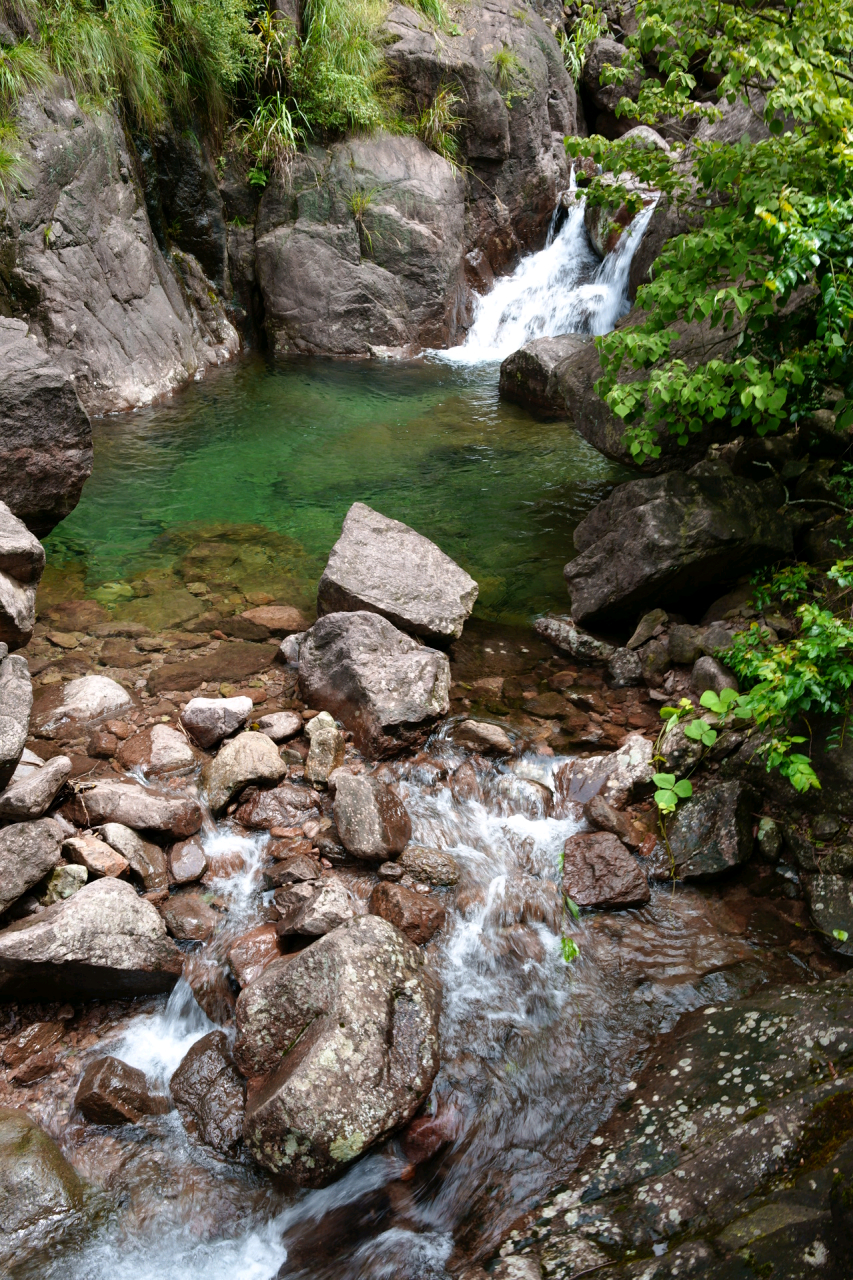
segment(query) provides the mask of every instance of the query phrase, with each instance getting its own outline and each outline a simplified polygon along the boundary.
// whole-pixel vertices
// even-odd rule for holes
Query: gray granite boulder
[[[62,812],[76,825],[89,827],[112,823],[119,823],[136,831],[147,830],[166,832],[178,840],[193,835],[202,826],[203,814],[198,801],[188,796],[180,797],[131,782],[105,779],[78,790],[73,800],[63,806]]]
[[[0,641],[14,650],[28,643],[35,624],[35,602],[36,590],[44,568],[45,554],[40,542],[12,512],[5,502],[0,501]]]
[[[14,902],[51,872],[60,861],[63,834],[59,825],[48,819],[38,821],[20,823],[6,827],[0,833],[0,914],[6,911]]]
[[[378,778],[347,773],[342,770],[335,775],[334,821],[342,842],[349,851],[362,860],[380,863],[401,852],[411,839],[412,831],[411,819],[403,803],[392,789]]]
[[[72,763],[69,757],[61,755],[55,757],[19,780],[13,780],[0,794],[0,823],[41,818],[47,811],[71,773]]]
[[[0,664],[0,787],[6,788],[15,773],[22,755],[28,733],[33,698],[32,685],[26,660],[16,655],[8,656],[3,654]],[[5,645],[0,644],[0,654],[5,650]]]
[[[276,744],[264,734],[256,732],[244,732],[223,744],[214,759],[207,763],[202,772],[202,782],[212,811],[220,812],[235,794],[250,783],[273,784],[281,780],[287,773],[287,767],[281,759]]]

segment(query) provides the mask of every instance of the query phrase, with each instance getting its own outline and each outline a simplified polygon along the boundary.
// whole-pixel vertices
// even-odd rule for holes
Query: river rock
[[[446,714],[449,708],[450,671],[447,656],[419,643],[378,615],[362,611],[329,614],[319,620],[306,635],[300,649],[299,680],[303,698],[312,706],[327,710],[353,732],[357,747],[369,757],[389,756],[422,739],[435,719]]]
[[[71,864],[57,867],[48,877],[44,888],[37,898],[40,905],[46,907],[65,900],[80,890],[88,882],[88,870],[82,865]]]
[[[155,908],[139,896],[128,882],[109,878],[89,882],[73,896],[0,932],[0,1000],[44,1000],[110,998],[169,992],[181,974],[182,955],[166,935],[166,927]]]
[[[67,1231],[78,1228],[85,1222],[85,1186],[56,1144],[23,1110],[0,1108],[0,1264],[4,1269],[19,1266],[31,1255],[55,1242]]]
[[[554,773],[555,795],[560,805],[571,804],[584,804],[599,793],[607,803],[618,810],[639,793],[651,789],[651,778],[655,770],[652,762],[654,751],[653,744],[638,733],[628,735],[618,750],[608,755],[576,759],[559,766]]]
[[[158,694],[164,691],[191,691],[206,682],[241,682],[269,668],[275,659],[277,650],[273,644],[222,642],[216,650],[180,663],[169,663],[153,669],[147,680],[148,691],[152,694]]]
[[[133,698],[117,681],[105,676],[89,675],[71,681],[65,685],[61,692],[59,702],[52,710],[49,719],[54,724],[66,719],[88,722],[118,715],[132,706]]]
[[[583,816],[591,826],[600,831],[610,832],[631,849],[639,848],[648,832],[612,806],[598,793],[583,805]]]
[[[75,1105],[90,1123],[113,1126],[127,1123],[136,1124],[145,1116],[165,1114],[171,1109],[168,1099],[161,1095],[152,1094],[144,1072],[127,1064],[114,1056],[103,1056],[92,1061],[85,1070],[75,1095]]]
[[[265,734],[275,742],[279,743],[293,737],[301,731],[303,724],[302,718],[297,712],[283,711],[262,716],[257,722],[259,731]]]
[[[119,823],[105,823],[99,830],[99,834],[105,842],[125,859],[130,869],[141,881],[146,891],[155,891],[168,888],[168,875],[165,856],[162,850],[156,845],[143,839],[132,829]]]
[[[499,394],[502,399],[523,404],[546,416],[561,419],[568,418],[568,411],[556,372],[566,353],[566,342],[571,344],[576,335],[535,338],[504,359],[500,367],[499,382]]]
[[[4,447],[0,461],[0,488],[11,511],[39,538],[46,536],[78,503],[84,482],[92,472],[93,457],[91,425],[70,378],[39,346],[23,321],[4,317],[0,321],[0,414],[4,423]]]
[[[98,826],[115,821],[136,830],[163,831],[178,839],[193,835],[202,825],[203,814],[199,803],[190,797],[180,798],[135,783],[104,780],[78,792],[73,800],[64,806],[62,811],[77,827]]]
[[[738,682],[733,673],[715,658],[707,655],[698,658],[694,664],[691,675],[691,686],[699,695],[709,690],[719,695],[724,689],[730,688],[738,692]]]
[[[202,845],[196,838],[177,843],[170,852],[169,859],[169,867],[172,879],[179,885],[198,880],[204,875],[208,868],[208,862]]]
[[[12,512],[5,502],[0,501],[0,641],[12,649],[20,648],[30,640],[35,623],[35,603],[36,591],[45,563],[45,554],[40,542]]]
[[[649,876],[658,879],[700,879],[719,874],[747,860],[752,854],[754,845],[753,824],[760,808],[760,800],[755,790],[744,782],[715,782],[708,790],[680,804],[667,825],[668,850],[660,840],[649,858]]]
[[[189,701],[181,714],[181,722],[199,746],[208,749],[243,726],[251,713],[254,705],[248,696],[220,699],[195,697]]]
[[[215,758],[207,763],[202,772],[202,782],[212,812],[220,812],[237,792],[251,783],[276,783],[287,773],[287,767],[280,758],[277,748],[270,738],[261,733],[245,732],[223,744]]]
[[[310,819],[319,817],[317,794],[310,788],[285,782],[273,789],[261,791],[239,805],[234,817],[240,824],[253,830],[268,830],[278,827],[285,828],[303,824]]]
[[[266,629],[271,635],[282,637],[305,631],[309,624],[302,611],[292,606],[275,604],[260,606],[244,611],[240,616]]]
[[[536,620],[534,627],[536,632],[556,647],[582,662],[610,662],[616,651],[614,646],[593,636],[579,628],[571,618],[547,616]]]
[[[626,647],[616,649],[608,664],[608,670],[611,688],[620,688],[635,687],[643,683],[643,667],[640,655]]]
[[[321,881],[312,887],[312,892],[299,907],[295,914],[284,915],[279,928],[279,934],[294,933],[312,937],[318,937],[329,933],[352,920],[356,912],[353,898],[342,881],[337,876],[324,876]],[[291,888],[295,897],[306,885],[300,884]],[[283,896],[281,891],[276,896],[276,905],[283,904]]]
[[[187,1131],[196,1134],[206,1145],[223,1152],[231,1150],[241,1141],[245,1100],[245,1084],[236,1068],[227,1035],[217,1029],[196,1041],[171,1077],[170,1090]]]
[[[123,742],[116,753],[116,759],[126,770],[139,769],[144,776],[166,776],[191,769],[199,758],[184,735],[169,725],[160,723],[153,725],[130,737]]]
[[[0,643],[0,742],[0,787],[5,788],[11,782],[21,758],[29,729],[30,715],[32,704],[32,686],[26,660],[19,656],[6,656],[4,643]]]
[[[600,624],[621,621],[649,603],[687,607],[707,588],[733,580],[741,573],[792,554],[791,525],[778,513],[780,491],[774,481],[758,483],[726,473],[723,467],[713,474],[675,473],[636,480],[620,486],[578,525],[573,536],[579,554],[565,566],[564,574],[572,600],[572,617],[582,624]]]
[[[322,1185],[336,1176],[364,1151],[412,1117],[429,1092],[439,1064],[438,1024],[441,995],[436,979],[424,968],[422,954],[392,926],[377,916],[363,916],[329,934],[290,959],[274,961],[237,999],[235,1058],[239,1069],[250,1081],[244,1125],[244,1142],[257,1161],[272,1171],[286,1174],[301,1185]],[[372,976],[369,984],[362,979],[368,970]]]
[[[474,580],[431,541],[399,521],[387,517],[358,502],[352,505],[344,521],[340,537],[333,547],[318,588],[318,612],[322,614],[363,610],[380,614],[402,630],[434,641],[458,638],[477,598],[478,588]]]
[[[468,719],[461,722],[454,730],[454,736],[474,746],[480,751],[501,754],[511,754],[514,750],[513,741],[502,726],[492,722],[472,719]]]
[[[389,855],[401,853],[411,838],[412,830],[411,820],[405,806],[393,790],[379,779],[363,775],[354,775],[341,771],[335,775],[334,821],[341,840],[349,851],[363,860],[380,863],[388,859]]]
[[[327,712],[321,712],[307,723],[306,733],[311,743],[305,765],[304,774],[307,781],[314,783],[326,783],[334,770],[344,763],[345,745],[344,737],[334,720]]]
[[[408,845],[400,855],[395,864],[404,873],[410,874],[416,882],[442,887],[450,887],[459,882],[459,865],[452,856],[442,850],[414,845]]]
[[[806,895],[813,925],[821,932],[827,945],[842,956],[853,957],[853,880],[848,876],[836,874],[816,874],[803,876]]]
[[[62,831],[58,824],[47,818],[39,821],[16,824],[0,830],[0,913],[4,912],[19,898],[57,867],[61,857]]]
[[[650,901],[650,889],[645,876],[636,861],[617,837],[609,832],[599,831],[592,833],[581,833],[570,837],[564,845],[563,890],[578,906],[615,908],[638,907]]]
[[[62,854],[71,861],[85,867],[90,878],[103,876],[110,877],[120,877],[128,871],[129,865],[125,859],[103,840],[90,836],[68,837],[62,844]]]
[[[264,880],[267,887],[276,888],[305,881],[318,879],[321,874],[321,868],[317,859],[304,853],[294,853],[286,856],[264,872]]]
[[[428,896],[411,890],[399,884],[380,882],[371,892],[368,908],[371,913],[388,921],[401,931],[413,944],[427,943],[445,922],[445,908]]]
[[[229,965],[234,976],[240,987],[245,987],[262,973],[269,963],[281,956],[279,934],[275,924],[263,924],[255,927],[239,937],[229,947],[227,955]]]
[[[196,888],[182,889],[171,895],[161,909],[161,915],[171,936],[181,941],[207,941],[213,934],[221,918],[209,903],[210,894]]]
[[[60,755],[55,757],[19,781],[14,776],[11,783],[0,795],[0,819],[7,822],[25,819],[38,819],[47,812],[71,772],[72,762],[68,757]]]
[[[8,1041],[3,1051],[2,1059],[5,1065],[13,1068],[18,1066],[32,1056],[42,1054],[52,1047],[63,1035],[65,1025],[61,1022],[37,1022],[30,1024]]]

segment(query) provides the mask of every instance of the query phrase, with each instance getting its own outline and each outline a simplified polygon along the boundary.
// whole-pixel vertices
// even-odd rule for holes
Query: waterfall
[[[512,275],[498,281],[490,293],[478,299],[472,327],[463,345],[442,353],[444,358],[463,365],[502,360],[532,339],[571,333],[604,334],[629,310],[628,281],[632,258],[654,210],[653,203],[642,210],[622,235],[615,250],[602,260],[593,252],[584,224],[584,199],[576,198],[560,228],[554,235],[555,216],[545,249],[522,260]],[[573,175],[570,190],[575,190]]]

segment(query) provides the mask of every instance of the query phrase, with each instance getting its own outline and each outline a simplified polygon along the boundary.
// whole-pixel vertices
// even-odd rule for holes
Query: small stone
[[[90,877],[120,877],[129,870],[129,863],[107,843],[94,837],[79,836],[66,839],[62,846],[62,854],[73,862],[85,867]]]
[[[169,856],[169,865],[172,878],[176,884],[183,884],[198,880],[204,875],[208,867],[207,859],[202,846],[197,840],[187,840],[174,845]]]
[[[406,873],[403,867],[398,863],[389,861],[381,864],[377,869],[377,874],[380,880],[395,883],[400,882]]]
[[[149,892],[168,888],[168,876],[165,856],[160,848],[151,842],[145,841],[132,829],[119,823],[106,823],[99,830],[100,837],[126,860],[132,872],[141,879],[144,887]]]
[[[673,663],[679,665],[692,665],[703,653],[702,640],[704,629],[686,624],[680,624],[671,628],[668,640],[669,655]]]
[[[310,740],[309,754],[305,764],[305,777],[310,782],[326,783],[333,771],[344,763],[345,744],[343,734],[337,727],[333,718],[326,712],[320,712],[307,723],[305,731]]]
[[[470,742],[480,750],[485,750],[503,754],[511,754],[514,750],[514,745],[511,739],[504,729],[494,723],[476,720],[464,720],[455,731],[455,736],[463,741]]]
[[[626,647],[630,650],[638,649],[662,629],[668,621],[668,614],[663,609],[655,609],[644,615],[630,639],[626,643]]]
[[[206,895],[201,891],[193,889],[183,889],[171,895],[168,901],[160,911],[170,935],[180,941],[207,941],[212,935],[220,919],[219,914],[210,906]]]
[[[635,860],[616,836],[606,831],[571,836],[566,842],[564,849],[563,890],[578,906],[620,908],[640,906],[648,902],[651,895],[646,877]]]
[[[137,1123],[146,1115],[161,1115],[171,1110],[167,1097],[151,1093],[145,1074],[112,1056],[104,1056],[89,1064],[80,1082],[74,1103],[88,1121],[96,1124],[117,1125],[125,1123]]]
[[[402,873],[408,873],[415,879],[434,886],[449,887],[459,883],[459,865],[452,856],[442,850],[409,844],[400,856],[396,864],[384,864],[398,867]],[[382,875],[382,867],[379,867],[380,878],[390,879],[392,877]]]
[[[709,690],[719,695],[724,689],[730,688],[738,692],[738,683],[736,677],[715,658],[707,655],[697,659],[693,667],[691,678],[691,687],[700,695]]]
[[[127,770],[139,769],[144,776],[165,776],[193,768],[198,758],[184,734],[166,724],[156,724],[129,738],[121,745],[116,754],[117,761]]]
[[[766,861],[772,864],[778,863],[782,848],[782,832],[776,821],[768,817],[763,817],[759,820],[757,834],[757,846],[760,856]]]
[[[445,917],[444,907],[428,898],[401,885],[385,881],[374,887],[369,900],[369,910],[371,914],[379,916],[395,926],[414,944],[427,943],[444,923]]]
[[[402,852],[411,838],[412,829],[410,817],[403,803],[392,789],[377,778],[340,772],[335,775],[334,822],[341,840],[346,848],[357,857],[368,861],[381,862],[388,860],[389,855]]]
[[[269,737],[275,742],[281,742],[298,734],[303,726],[302,718],[298,713],[290,711],[284,711],[265,715],[258,720],[258,730]]]
[[[638,686],[643,682],[643,672],[641,658],[628,647],[616,649],[609,661],[608,668],[612,688],[622,688]]]
[[[200,747],[207,749],[242,727],[251,713],[254,705],[250,697],[242,696],[230,698],[192,698],[181,713],[181,723]]]
[[[42,1053],[56,1043],[62,1036],[64,1029],[62,1022],[53,1021],[49,1022],[36,1022],[31,1024],[10,1039],[3,1050],[2,1059],[7,1067],[16,1067],[33,1055]]]
[[[671,661],[667,645],[656,639],[651,639],[637,651],[640,658],[643,678],[646,683],[654,687],[659,687],[662,682],[662,677],[671,667]]]
[[[57,867],[49,876],[45,887],[38,900],[43,907],[47,907],[71,897],[88,882],[88,870],[82,865],[71,864],[65,866]]]
[[[296,853],[276,862],[275,866],[265,873],[265,882],[269,888],[276,888],[286,885],[317,879],[321,873],[316,859],[302,853]]]
[[[309,625],[308,621],[302,613],[295,607],[269,604],[254,608],[243,612],[241,617],[267,630],[272,636],[287,636],[305,631]]]
[[[221,812],[235,794],[251,783],[275,783],[287,773],[287,767],[283,762],[273,741],[264,734],[253,732],[244,732],[222,745],[216,757],[206,765],[202,773],[202,780],[212,812]]]
[[[336,876],[325,876],[320,883],[319,890],[304,906],[291,925],[291,932],[314,937],[322,936],[338,928],[352,920],[356,914],[353,899],[346,887]]]
[[[236,939],[228,949],[227,956],[230,967],[241,988],[246,986],[262,973],[269,963],[281,956],[278,930],[275,924],[266,924],[255,927]]]
[[[281,660],[291,666],[299,666],[300,648],[306,632],[301,632],[296,634],[287,636],[282,642],[279,648],[279,655]]]

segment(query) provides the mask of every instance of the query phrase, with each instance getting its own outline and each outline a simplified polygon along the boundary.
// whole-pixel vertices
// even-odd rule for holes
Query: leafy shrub
[[[570,34],[560,30],[558,39],[566,68],[575,85],[579,85],[587,54],[588,45],[607,31],[607,21],[605,15],[587,4],[582,6],[581,13]]]

